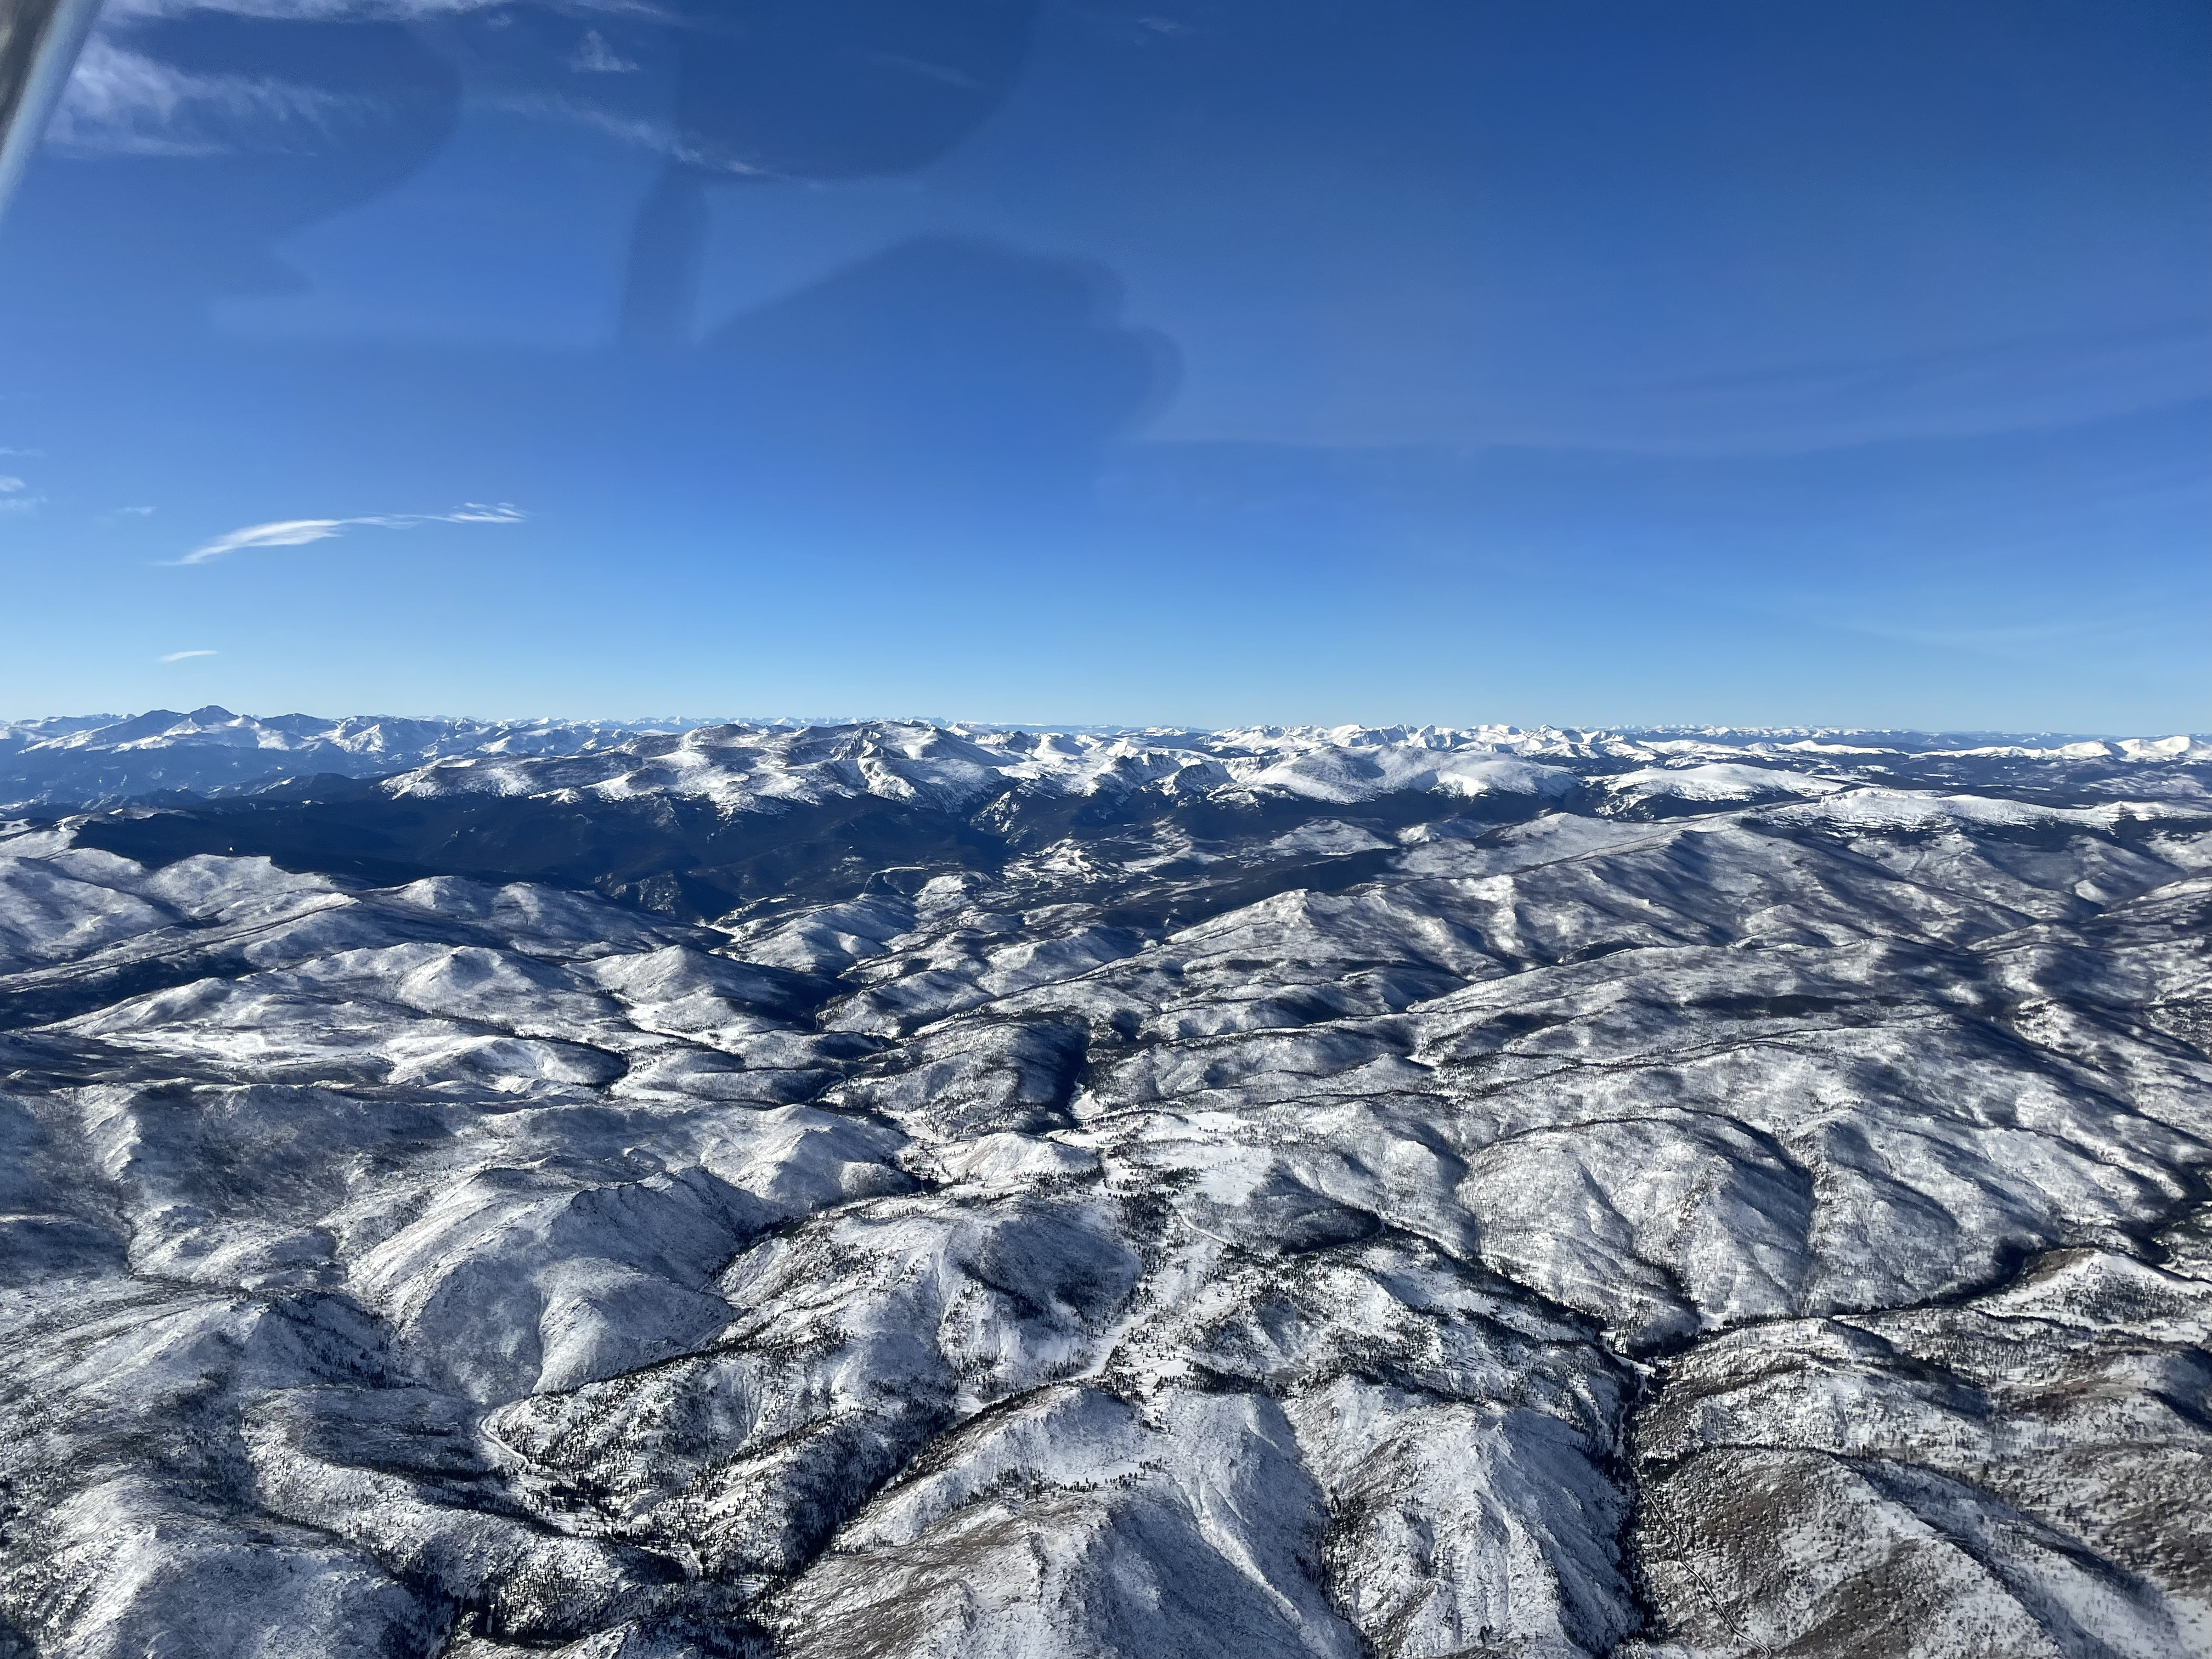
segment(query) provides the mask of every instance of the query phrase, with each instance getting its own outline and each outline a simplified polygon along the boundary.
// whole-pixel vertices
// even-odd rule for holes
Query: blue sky
[[[441,0],[115,0],[0,238],[0,546],[8,586],[0,711],[25,714],[152,707],[598,715],[850,712],[1127,723],[1362,720],[1804,722],[2138,732],[2212,726],[2212,14],[2198,2],[1641,0],[866,0],[522,5]]]

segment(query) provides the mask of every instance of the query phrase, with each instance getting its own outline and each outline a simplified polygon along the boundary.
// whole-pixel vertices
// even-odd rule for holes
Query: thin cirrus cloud
[[[108,37],[97,35],[83,49],[47,135],[48,144],[70,154],[205,156],[246,149],[288,148],[303,129],[318,136],[343,115],[361,113],[366,100],[321,88],[270,79],[194,73],[141,53]]]
[[[569,61],[569,67],[578,73],[633,73],[641,66],[635,61],[624,58],[613,50],[601,33],[595,29],[586,31],[577,50]]]
[[[704,147],[690,142],[672,124],[628,116],[587,100],[532,94],[489,95],[477,100],[477,107],[510,115],[584,128],[635,148],[692,167],[738,177],[773,178],[778,175],[726,148]]]
[[[410,21],[490,9],[505,0],[108,0],[103,30],[86,44],[46,138],[51,149],[77,157],[122,155],[190,157],[294,151],[326,137],[351,122],[374,118],[374,100],[322,87],[274,78],[203,73],[168,63],[132,46],[133,27],[193,10],[217,11],[259,20],[307,21]],[[702,149],[667,125],[635,118],[585,98],[535,94],[483,97],[481,107],[580,127],[689,165],[743,177],[762,171],[743,155]],[[641,65],[617,52],[599,31],[588,29],[567,66],[580,75],[595,76],[635,73]],[[580,0],[577,10],[636,13],[640,0]]]
[[[103,9],[106,18],[127,21],[169,18],[196,11],[216,12],[268,21],[343,22],[377,21],[407,22],[501,8],[512,0],[108,0]],[[652,8],[640,0],[586,0],[580,4],[570,2],[558,10],[652,15]]]
[[[452,512],[444,514],[390,514],[276,521],[244,527],[221,536],[170,563],[186,566],[205,563],[234,552],[258,548],[300,546],[339,535],[347,526],[368,526],[400,530],[431,523],[512,524],[522,521],[527,515],[510,504],[466,503]]]
[[[170,664],[190,659],[209,657],[219,654],[218,651],[212,649],[187,649],[163,654],[156,659],[159,663]]]

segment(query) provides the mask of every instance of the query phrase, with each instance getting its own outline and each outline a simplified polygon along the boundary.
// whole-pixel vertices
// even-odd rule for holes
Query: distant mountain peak
[[[257,719],[210,703],[187,714],[163,708],[117,720],[53,720],[0,724],[0,811],[116,802],[149,794],[234,795],[304,777],[385,778],[398,794],[586,793],[606,799],[649,794],[701,797],[736,811],[872,793],[951,807],[1013,789],[1076,797],[1150,789],[1174,796],[1288,796],[1345,803],[1401,792],[1555,793],[1600,784],[1615,798],[1747,799],[1920,780],[1933,785],[2056,790],[2087,800],[2143,790],[2179,797],[2201,793],[2212,744],[2188,736],[2088,739],[2068,734],[1940,734],[1795,727],[1613,729],[1516,725],[1254,726],[1206,732],[1170,728],[1037,728],[916,720],[615,722],[289,714]],[[1703,768],[1698,781],[1660,777]]]

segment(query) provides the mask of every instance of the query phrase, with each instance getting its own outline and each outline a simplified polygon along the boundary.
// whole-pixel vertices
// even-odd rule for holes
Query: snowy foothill
[[[890,722],[382,738],[403,764],[317,787],[183,789],[28,811],[0,833],[0,1653],[602,1659],[1740,1659],[1747,1653],[2202,1655],[2212,1639],[2206,1390],[2212,1386],[2212,820],[2199,744],[1970,744],[1893,734],[1329,728],[1062,734]],[[248,748],[221,710],[109,740],[54,732],[14,753],[170,757]],[[327,722],[303,742],[370,741],[368,723]]]

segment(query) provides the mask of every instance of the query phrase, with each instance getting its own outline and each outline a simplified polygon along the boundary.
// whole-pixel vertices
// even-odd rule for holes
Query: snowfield
[[[2212,1643],[2212,746],[2197,740],[1419,728],[1044,734],[921,725],[387,730],[393,722],[317,722],[292,733],[317,763],[274,775],[213,764],[281,726],[211,711],[10,729],[17,817],[0,849],[0,1656],[451,1659],[1468,1659],[2204,1656]]]

